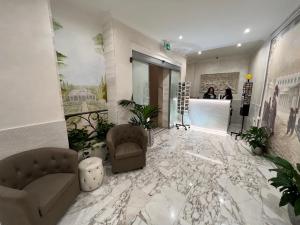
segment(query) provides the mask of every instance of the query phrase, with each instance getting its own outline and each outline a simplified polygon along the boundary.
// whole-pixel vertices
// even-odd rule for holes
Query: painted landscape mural
[[[81,113],[99,110],[106,109],[107,95],[107,88],[105,76],[104,46],[102,33],[95,30],[82,30],[82,28],[73,24],[69,24],[65,27],[61,21],[54,19],[53,24],[55,36],[57,60],[62,97],[63,99],[64,111],[66,115],[77,113]]]
[[[268,128],[272,135],[271,140],[271,147],[273,151],[284,157],[292,162],[296,163],[300,163],[300,117],[299,113],[300,105],[300,22],[300,16],[299,16],[289,25],[272,41],[267,76],[267,84],[264,99],[264,106],[261,125]]]

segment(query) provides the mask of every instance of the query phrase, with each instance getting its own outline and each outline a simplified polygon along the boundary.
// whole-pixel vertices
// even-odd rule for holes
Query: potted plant
[[[90,137],[88,131],[84,128],[81,129],[75,128],[71,130],[68,130],[68,135],[69,145],[71,149],[78,151],[78,155],[79,159],[83,159],[88,157],[89,155],[89,153],[84,151],[90,147],[90,141],[89,143]]]
[[[265,128],[261,127],[251,127],[250,129],[245,132],[246,133],[241,134],[241,138],[247,142],[251,147],[253,153],[257,155],[261,155],[265,152],[266,152],[268,144],[268,134]]]
[[[123,107],[129,109],[129,110],[133,115],[130,119],[129,123],[135,126],[140,126],[144,128],[147,131],[148,135],[148,145],[151,146],[153,145],[153,139],[151,133],[153,118],[157,117],[159,112],[159,110],[157,107],[149,105],[142,105],[138,104],[132,100],[122,100],[118,103]]]
[[[113,123],[109,123],[105,120],[101,118],[98,122],[96,127],[95,130],[96,134],[96,138],[93,142],[92,147],[92,149],[94,156],[101,158],[104,160],[106,160],[107,154],[107,150],[105,140],[106,142],[106,136],[108,132],[114,125]]]
[[[293,225],[300,225],[300,168],[300,164],[296,164],[297,168],[296,170],[293,165],[283,158],[271,156],[266,156],[276,165],[277,169],[270,169],[270,171],[275,171],[278,175],[275,177],[270,179],[271,185],[275,187],[280,189],[279,190],[282,194],[282,196],[279,205],[280,207],[284,206],[288,204],[288,210],[290,219]]]
[[[113,127],[114,127],[114,124],[112,123],[110,123],[103,119],[100,119],[98,122],[95,130],[97,134],[97,139],[101,142],[105,141],[106,140],[106,136],[109,130]]]

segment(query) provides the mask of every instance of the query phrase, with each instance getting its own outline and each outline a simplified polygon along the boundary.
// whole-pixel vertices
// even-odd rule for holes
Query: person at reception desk
[[[216,99],[216,96],[214,92],[214,88],[212,87],[211,86],[205,94],[204,93],[203,99]]]
[[[233,99],[232,92],[231,88],[226,88],[225,90],[225,94],[222,98],[222,99],[231,100]]]
[[[227,100],[232,100],[233,98],[231,87],[230,89],[229,87],[225,89],[225,94],[222,98],[222,99]],[[229,125],[231,124],[231,120],[233,109],[232,110],[232,105],[230,102],[230,114]]]

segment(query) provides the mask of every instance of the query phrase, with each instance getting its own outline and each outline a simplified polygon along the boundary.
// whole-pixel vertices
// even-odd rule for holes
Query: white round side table
[[[104,173],[104,171],[102,163],[102,159],[97,157],[92,157],[81,161],[79,164],[79,174],[81,189],[84,191],[92,191],[98,188],[101,184],[103,179]]]

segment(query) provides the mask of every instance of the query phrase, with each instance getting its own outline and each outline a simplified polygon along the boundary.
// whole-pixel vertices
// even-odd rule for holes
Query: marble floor
[[[111,174],[109,166],[106,166],[106,175],[101,187],[93,192],[80,194],[75,203],[69,210],[59,225],[137,225],[189,225],[193,224],[206,225],[289,225],[286,208],[278,208],[279,192],[268,184],[267,180],[271,175],[268,169],[273,166],[263,158],[254,156],[249,153],[242,143],[234,141],[230,136],[205,133],[194,129],[188,131],[172,129],[160,132],[156,135],[154,146],[147,151],[147,166],[141,170],[115,175]]]

